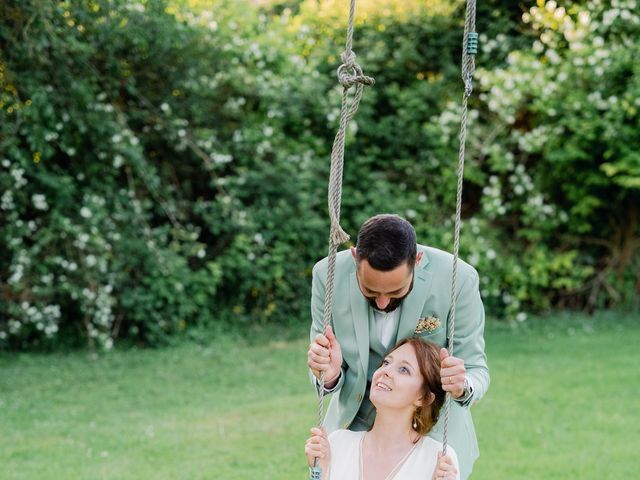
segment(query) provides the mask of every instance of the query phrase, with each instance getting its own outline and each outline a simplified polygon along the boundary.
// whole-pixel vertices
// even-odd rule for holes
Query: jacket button
[[[345,422],[343,425],[343,429],[348,429],[349,425],[349,422]]]
[[[359,402],[363,400],[363,396],[362,394],[358,394],[356,397],[357,401]]]

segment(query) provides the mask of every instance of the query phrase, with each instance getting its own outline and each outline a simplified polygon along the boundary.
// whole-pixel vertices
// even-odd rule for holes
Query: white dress
[[[329,435],[331,451],[330,480],[361,480],[361,443],[365,432],[355,432],[347,430],[336,430]],[[442,450],[442,443],[425,436],[396,467],[386,480],[430,480],[437,465],[437,453]],[[454,450],[448,445],[447,454],[451,456],[456,467],[459,471],[457,456]],[[460,480],[459,472],[455,479]]]

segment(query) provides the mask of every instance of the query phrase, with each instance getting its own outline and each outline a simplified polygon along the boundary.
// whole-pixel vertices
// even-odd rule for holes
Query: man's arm
[[[466,375],[473,388],[473,393],[460,401],[464,405],[468,405],[481,399],[489,388],[490,378],[485,350],[484,331],[485,316],[484,309],[479,289],[479,277],[477,271],[470,266],[466,266],[462,284],[457,296],[454,339],[453,355],[464,360]]]
[[[312,321],[310,331],[310,341],[311,345],[315,344],[317,336],[325,333],[323,327],[325,298],[326,292],[326,261],[321,261],[316,264],[313,269],[312,282],[312,290],[311,307]],[[346,366],[344,363],[340,370],[337,378],[329,379],[333,381],[325,384],[325,393],[332,393],[340,389],[344,381]],[[310,369],[310,379],[319,394],[319,381]]]
[[[317,335],[323,333],[323,327],[324,307],[326,291],[326,261],[322,261],[315,264],[312,273],[312,285],[311,308],[311,312],[312,320],[310,332],[310,342],[314,341]]]

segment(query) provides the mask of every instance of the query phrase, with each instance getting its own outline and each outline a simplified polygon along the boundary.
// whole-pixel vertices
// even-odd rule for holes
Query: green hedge
[[[258,7],[247,1],[188,2],[104,0],[61,2],[8,0],[0,6],[0,220],[0,346],[5,348],[52,347],[64,344],[109,348],[116,339],[155,345],[196,327],[219,328],[229,323],[292,322],[307,319],[311,267],[326,251],[328,228],[326,197],[329,151],[335,131],[341,91],[333,75],[343,46],[345,19],[342,2],[274,1]],[[490,315],[523,320],[527,311],[563,306],[592,308],[630,302],[638,292],[638,206],[640,198],[639,71],[632,53],[638,49],[639,18],[628,1],[609,8],[594,0],[561,10],[552,1],[523,12],[509,2],[494,1],[480,7],[478,25],[483,33],[476,92],[472,104],[465,186],[462,255],[481,270],[486,307]],[[460,97],[459,65],[463,2],[388,1],[388,10],[376,9],[376,2],[363,2],[354,48],[366,73],[376,77],[376,86],[368,88],[348,138],[343,207],[344,226],[354,236],[365,217],[384,211],[401,213],[415,224],[421,242],[451,249]]]

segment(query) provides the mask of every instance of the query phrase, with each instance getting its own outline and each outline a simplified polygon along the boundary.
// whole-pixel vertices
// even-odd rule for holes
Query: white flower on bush
[[[17,264],[13,273],[9,278],[7,282],[11,285],[11,284],[15,284],[19,282],[22,279],[24,270],[24,266],[21,264]]]
[[[48,203],[47,203],[45,195],[41,194],[33,194],[31,198],[34,206],[37,210],[41,210],[46,211],[49,207]]]
[[[14,335],[19,332],[22,326],[22,323],[14,319],[10,319],[8,323],[9,329],[9,333],[13,335]]]
[[[75,262],[69,262],[67,265],[67,270],[72,272],[77,270],[78,266]]]
[[[19,168],[15,168],[10,171],[10,173],[14,178],[14,185],[16,189],[18,189],[27,184],[27,180],[24,177],[24,169]]]
[[[263,154],[271,151],[272,150],[272,146],[270,142],[268,141],[261,141],[256,147],[256,153],[259,155],[263,155]]]
[[[219,153],[212,153],[210,157],[213,162],[217,164],[226,164],[232,162],[233,158],[232,155]]]
[[[124,163],[124,158],[122,155],[118,154],[116,154],[113,159],[113,167],[117,169],[121,167]]]
[[[92,214],[91,210],[87,207],[85,206],[80,209],[80,215],[84,218],[89,219],[87,218],[91,218]]]
[[[544,199],[542,195],[540,193],[529,198],[528,203],[530,206],[535,207],[541,207],[544,203]]]
[[[49,338],[53,337],[58,331],[59,329],[58,325],[54,323],[49,323],[49,324],[45,326],[44,331],[45,335]]]
[[[3,210],[11,210],[15,208],[15,204],[13,200],[13,192],[10,190],[6,190],[3,194],[0,200],[0,208]]]
[[[97,259],[94,255],[90,254],[85,258],[85,262],[88,267],[92,267],[96,265],[97,263]]]

